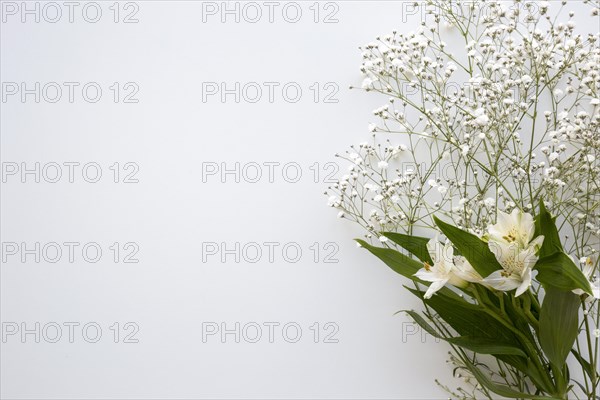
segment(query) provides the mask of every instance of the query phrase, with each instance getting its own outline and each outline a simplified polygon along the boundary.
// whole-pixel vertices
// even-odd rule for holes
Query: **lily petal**
[[[431,298],[433,294],[439,290],[444,287],[448,280],[444,280],[439,280],[432,283],[429,287],[424,296],[425,300]]]
[[[481,276],[463,256],[457,256],[454,261],[454,265],[453,274],[465,281],[475,283],[480,283],[483,279]]]
[[[420,268],[414,275],[415,276],[423,281],[432,282],[438,281],[440,278],[432,269],[428,270],[424,268]]]
[[[502,275],[503,271],[499,270],[494,272],[484,279],[483,278],[483,282],[495,289],[502,291],[509,291],[515,289],[520,286],[522,282],[520,278],[516,276],[512,275],[508,277],[505,277]]]
[[[524,293],[528,290],[531,285],[532,276],[531,269],[527,268],[525,268],[523,276],[522,274],[522,279],[523,279],[521,284],[517,289],[515,295],[517,297]]]
[[[531,247],[519,253],[518,258],[518,260],[523,262],[524,267],[522,272],[522,276],[528,269],[530,271],[534,266],[537,262],[539,258],[535,253],[536,253],[535,249]]]
[[[427,249],[430,256],[434,263],[436,263],[440,260],[442,259],[442,250],[441,245],[438,241],[437,235],[436,237],[429,240],[427,244]]]

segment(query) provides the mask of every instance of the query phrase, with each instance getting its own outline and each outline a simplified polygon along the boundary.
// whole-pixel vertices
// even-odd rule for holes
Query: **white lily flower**
[[[425,294],[424,298],[429,299],[436,292],[449,283],[455,286],[463,287],[468,283],[454,274],[455,270],[453,249],[452,245],[448,240],[443,247],[436,238],[430,240],[427,244],[427,249],[435,265],[432,266],[427,263],[418,271],[414,275],[423,281],[432,282]]]
[[[494,272],[483,280],[484,283],[495,289],[503,291],[509,291],[515,289],[517,297],[526,292],[531,285],[532,277],[532,269],[538,259],[536,246],[530,246],[524,249],[519,247],[517,243],[491,242],[488,245],[503,269]]]
[[[540,235],[534,239],[535,231],[534,219],[531,214],[525,213],[518,209],[514,209],[510,214],[499,211],[496,224],[489,226],[487,236],[488,246],[502,267],[502,270],[495,271],[482,281],[493,288],[503,291],[516,290],[516,296],[519,296],[528,290],[531,285],[532,277],[532,269],[538,259],[537,253],[543,242],[544,237]]]
[[[498,210],[497,220],[496,224],[489,226],[487,237],[490,242],[496,242],[509,244],[516,243],[522,249],[532,246],[540,246],[544,236],[539,236],[532,241],[535,231],[535,225],[532,215],[515,208],[510,214]]]

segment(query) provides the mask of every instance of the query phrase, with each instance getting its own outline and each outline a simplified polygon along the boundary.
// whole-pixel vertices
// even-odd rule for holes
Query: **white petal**
[[[433,261],[435,263],[441,260],[441,247],[436,235],[436,237],[429,240],[427,244],[427,249],[431,258]]]
[[[443,251],[444,261],[448,262],[448,263],[452,264],[454,256],[452,243],[449,241],[447,241],[444,247]]]
[[[488,246],[500,264],[504,266],[508,261],[513,260],[519,255],[519,245],[515,242],[510,243],[504,242],[488,241]]]
[[[440,278],[433,271],[429,270],[429,271],[424,268],[422,268],[413,275],[424,281],[433,282],[438,281]]]
[[[530,242],[529,243],[527,247],[531,247],[535,248],[536,252],[540,249],[543,244],[544,240],[544,236],[542,235],[540,235]]]
[[[523,262],[524,268],[522,272],[522,274],[527,270],[531,270],[537,262],[538,260],[538,256],[536,256],[535,251],[533,248],[528,248],[523,251],[519,254],[518,259],[519,260]]]
[[[586,257],[586,261],[583,268],[583,274],[589,279],[590,279],[595,268],[593,262],[587,262],[588,259]]]
[[[527,268],[526,268],[522,277],[523,280],[521,284],[517,289],[515,295],[517,297],[527,291],[531,284],[531,280],[532,278],[531,273],[531,269]]]
[[[521,213],[521,228],[524,233],[525,231],[527,236],[526,238],[526,242],[530,242],[533,237],[535,232],[535,225],[534,220],[532,215],[528,213]]]
[[[429,299],[432,295],[443,287],[447,282],[447,280],[440,280],[433,282],[429,287],[424,296],[424,298]]]
[[[521,284],[521,279],[513,275],[506,277],[502,276],[502,269],[494,272],[484,279],[483,282],[487,284],[491,287],[503,291],[507,291],[515,289]]]
[[[515,217],[514,213],[515,209],[512,214],[509,214],[505,212],[498,210],[498,212],[496,224],[496,229],[500,230],[501,231],[508,231],[515,223],[514,217]]]
[[[462,288],[466,288],[468,285],[468,281],[467,281],[463,279],[458,275],[454,273],[456,271],[454,270],[449,274],[449,278],[448,283],[456,287]]]
[[[481,276],[464,257],[458,255],[455,259],[453,273],[461,279],[470,282],[477,283],[483,281]]]

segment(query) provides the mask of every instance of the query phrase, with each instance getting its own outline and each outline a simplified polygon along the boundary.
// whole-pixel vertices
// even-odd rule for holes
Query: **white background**
[[[3,259],[1,271],[1,318],[5,336],[1,345],[1,396],[7,398],[443,398],[445,394],[434,383],[435,377],[452,386],[451,367],[445,364],[447,347],[415,332],[407,317],[393,313],[420,306],[402,287],[404,281],[351,241],[363,232],[336,219],[336,212],[326,207],[326,164],[349,145],[369,139],[367,124],[375,120],[370,111],[386,100],[348,87],[361,84],[359,46],[395,29],[405,32],[415,29],[423,16],[403,2],[345,1],[318,4],[320,21],[316,23],[313,2],[300,2],[303,16],[294,24],[282,17],[283,1],[275,8],[273,24],[268,21],[268,8],[260,1],[263,17],[254,24],[229,14],[224,24],[220,14],[203,16],[202,1],[138,1],[137,23],[123,23],[122,17],[135,9],[122,3],[117,24],[110,2],[99,2],[103,15],[96,24],[83,19],[81,1],[70,24],[65,5],[61,21],[51,23],[4,12],[1,33],[1,80],[33,88],[35,84],[78,82],[72,104],[65,85],[59,102],[9,95],[1,102],[1,156],[4,173],[14,162],[19,168],[78,162],[72,184],[64,165],[60,182],[35,181],[35,175],[4,175],[1,195]],[[273,103],[268,101],[266,86],[258,103],[212,96],[203,102],[203,82],[225,82],[231,89],[236,82],[278,82]],[[262,258],[253,264],[242,254],[238,263],[231,254],[222,263],[220,254],[202,257],[205,242],[227,243],[228,248],[249,243],[277,242],[272,263],[264,246]],[[36,244],[79,242],[72,264],[65,253],[57,263],[7,253],[7,242],[32,247]],[[271,183],[265,166],[257,183],[229,175],[202,176],[203,163],[224,163],[232,169],[237,161],[242,167],[251,163],[277,162]],[[228,329],[253,323],[264,327],[257,344],[231,334],[203,337],[203,322],[225,323]],[[134,103],[114,102],[113,82],[122,86],[130,81],[139,87]],[[137,263],[125,263],[123,248],[115,264],[111,244],[137,243]],[[92,161],[101,166],[102,178],[95,184],[83,180],[81,166]],[[104,92],[96,104],[82,98],[81,87],[87,82],[97,82]],[[80,246],[96,242],[104,252],[98,263],[84,261]],[[304,92],[295,104],[282,98],[281,86],[295,81]],[[288,162],[300,164],[302,176],[296,184],[285,181],[281,167]],[[293,242],[303,250],[301,259],[294,263],[284,260],[282,246]],[[93,322],[103,330],[97,343],[86,342],[81,326]],[[302,338],[289,344],[281,329],[286,322],[302,328]],[[136,163],[138,183],[123,183],[126,162]],[[324,83],[337,84],[336,103],[323,103]],[[123,343],[126,322],[137,324],[136,343]],[[34,329],[40,323],[39,344],[34,333],[6,335],[10,327]],[[63,326],[61,339],[51,344],[53,324]],[[316,103],[310,85],[319,82],[321,98]],[[327,242],[334,251],[333,263],[325,263]],[[70,344],[66,322],[78,323]],[[278,323],[270,344],[266,322]],[[323,23],[324,16],[334,10],[337,23]],[[113,163],[120,163],[119,183],[114,183]],[[114,343],[114,322],[120,323],[118,343]],[[315,344],[314,323],[319,323],[319,336]],[[315,259],[314,242],[321,250]]]

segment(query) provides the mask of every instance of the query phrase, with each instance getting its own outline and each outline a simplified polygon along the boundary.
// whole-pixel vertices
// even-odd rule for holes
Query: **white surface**
[[[68,182],[66,166],[59,183],[34,182],[30,174],[24,184],[18,176],[8,176],[2,186],[2,243],[7,243],[96,242],[104,252],[99,263],[84,262],[78,249],[72,264],[65,253],[58,263],[8,256],[1,269],[1,318],[5,332],[11,323],[45,326],[52,322],[63,326],[63,336],[57,343],[11,334],[1,344],[1,394],[3,398],[440,398],[445,394],[433,383],[434,377],[452,385],[451,368],[445,364],[446,347],[429,338],[423,344],[419,334],[404,337],[409,319],[392,313],[420,306],[400,285],[406,283],[350,240],[361,233],[349,223],[341,223],[326,205],[323,163],[335,161],[333,154],[368,138],[367,124],[374,119],[370,111],[386,100],[346,88],[360,83],[358,46],[395,29],[407,31],[417,28],[420,14],[402,22],[403,2],[340,1],[336,24],[313,23],[312,2],[301,2],[304,17],[296,24],[286,22],[276,8],[273,21],[221,23],[217,15],[202,22],[202,1],[138,1],[137,24],[113,23],[110,2],[99,2],[104,13],[99,23],[86,23],[77,7],[74,22],[38,23],[7,14],[1,28],[1,82],[41,82],[98,82],[104,93],[99,103],[87,103],[76,89],[73,104],[64,96],[57,104],[12,96],[1,103],[1,157],[3,163],[34,163],[97,162],[104,173],[98,184],[86,183],[76,168],[73,184]],[[216,95],[202,102],[202,82],[297,82],[304,90],[299,102],[287,103],[276,89],[274,102],[220,102]],[[299,183],[286,183],[277,167],[272,184],[265,175],[258,183],[221,181],[210,175],[203,184],[202,167],[202,163],[299,163],[303,175]],[[202,242],[279,243],[271,263],[266,253],[255,263],[209,256],[203,264]],[[259,343],[235,342],[231,334],[224,343],[215,335],[202,340],[203,322],[235,324],[278,322],[272,344],[265,326]],[[139,247],[136,263],[114,263],[109,245],[134,241]],[[111,164],[137,163],[139,183],[112,183]],[[138,103],[112,102],[111,83],[136,82]],[[309,88],[314,82],[338,84],[337,103],[314,102]],[[98,343],[86,343],[79,328],[88,322],[97,322],[104,332]],[[279,328],[288,322],[298,323],[304,332],[298,343],[286,343]],[[304,254],[299,262],[286,262],[280,252],[284,243],[298,243]],[[137,323],[139,343],[123,343],[124,323]],[[327,242],[338,244],[337,263],[323,263]],[[120,343],[114,343],[110,325],[121,323]],[[324,335],[337,325],[336,343],[324,343]],[[78,322],[72,344],[64,322]],[[322,166],[317,184],[310,166],[317,162]],[[321,247],[318,263],[309,247],[316,241]],[[320,323],[319,343],[314,343],[312,324]]]

